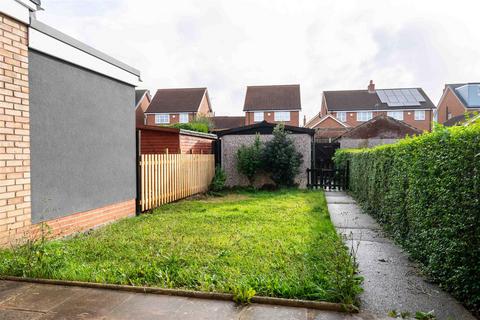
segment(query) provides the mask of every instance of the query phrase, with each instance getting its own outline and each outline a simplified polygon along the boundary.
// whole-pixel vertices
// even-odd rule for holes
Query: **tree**
[[[254,184],[255,177],[262,168],[261,157],[262,159],[262,146],[259,135],[257,135],[253,144],[249,146],[242,145],[238,150],[236,155],[237,161],[237,170],[242,174],[246,176],[251,186]]]
[[[299,168],[303,161],[303,157],[301,153],[296,150],[293,140],[289,137],[287,132],[286,132],[283,124],[278,124],[273,131],[273,139],[266,143],[262,153],[262,160],[261,160],[264,170],[270,173],[270,178],[279,186],[293,186],[296,175],[300,172]]]

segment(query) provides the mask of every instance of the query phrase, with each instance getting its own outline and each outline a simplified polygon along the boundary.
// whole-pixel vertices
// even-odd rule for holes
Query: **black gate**
[[[307,169],[307,187],[311,189],[316,188],[314,189],[322,188],[328,190],[348,190],[348,173],[349,171],[347,162],[347,167],[342,169],[330,168]]]

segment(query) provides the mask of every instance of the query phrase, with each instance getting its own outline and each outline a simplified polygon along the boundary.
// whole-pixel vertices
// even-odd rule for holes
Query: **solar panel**
[[[420,102],[424,102],[425,100],[424,98],[417,89],[382,89],[376,91],[379,98],[382,103],[386,103],[389,107],[408,106],[421,106]]]

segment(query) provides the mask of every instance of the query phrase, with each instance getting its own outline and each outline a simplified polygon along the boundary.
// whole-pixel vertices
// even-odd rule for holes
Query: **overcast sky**
[[[38,14],[38,19],[140,70],[144,81],[139,86],[154,91],[158,88],[207,86],[216,115],[241,115],[246,85],[279,84],[301,84],[303,113],[310,117],[319,112],[322,90],[365,89],[371,78],[378,88],[405,87],[423,87],[434,103],[438,102],[445,83],[480,81],[480,0],[460,0],[446,2],[430,0],[304,0],[287,1],[279,0],[174,0],[41,0],[45,11]]]

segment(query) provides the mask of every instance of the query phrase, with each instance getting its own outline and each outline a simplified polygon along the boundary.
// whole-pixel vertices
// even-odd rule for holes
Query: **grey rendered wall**
[[[221,156],[221,161],[222,167],[225,171],[227,177],[226,181],[226,185],[230,187],[235,186],[248,186],[248,179],[244,176],[238,173],[236,166],[236,154],[241,145],[248,145],[253,144],[256,136],[254,135],[227,135],[222,137]],[[294,140],[296,149],[303,155],[303,162],[301,166],[300,171],[295,180],[299,185],[300,188],[306,188],[307,180],[306,169],[311,167],[311,147],[312,137],[306,134],[293,134],[289,136]],[[266,183],[272,183],[268,177],[264,176],[260,176],[256,178],[255,185],[260,186]],[[260,135],[260,141],[265,142],[272,139],[274,135]]]
[[[376,145],[391,144],[396,142],[400,139],[382,139],[378,138],[362,139],[357,139],[341,138],[340,141],[340,148],[364,148],[378,146]]]
[[[36,223],[128,200],[135,199],[135,138],[134,87],[55,59],[31,50],[29,56],[31,148],[32,222]]]

